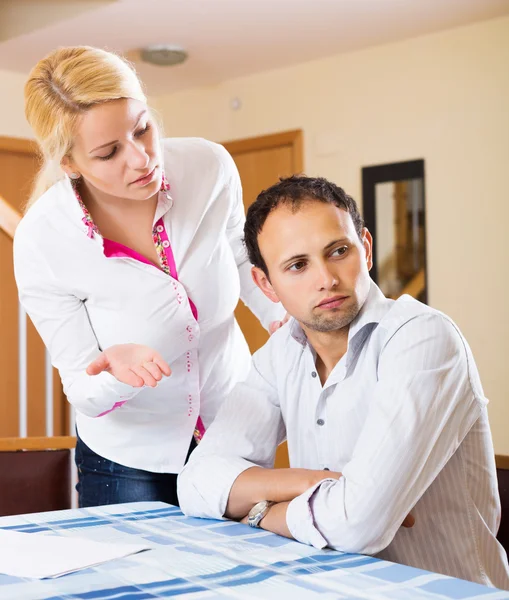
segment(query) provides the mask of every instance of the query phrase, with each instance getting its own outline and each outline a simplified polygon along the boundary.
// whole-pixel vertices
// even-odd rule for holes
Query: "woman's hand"
[[[289,319],[291,315],[287,312],[283,320],[279,321],[274,321],[270,323],[269,328],[269,334],[271,335],[278,329],[284,325]]]
[[[167,376],[171,375],[171,369],[159,353],[146,346],[137,344],[123,344],[112,346],[101,353],[86,369],[87,374],[92,376],[107,371],[119,381],[135,387],[141,387],[145,386],[156,387],[157,382],[161,380],[163,375]]]

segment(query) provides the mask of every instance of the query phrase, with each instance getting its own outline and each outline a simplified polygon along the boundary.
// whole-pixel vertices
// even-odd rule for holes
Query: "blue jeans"
[[[97,454],[84,443],[77,434],[77,442],[75,454],[75,460],[78,472],[78,482],[76,486],[78,493],[78,502],[80,508],[111,504],[141,501],[160,501],[179,506],[177,494],[177,474],[167,473],[154,473],[124,466],[104,458]],[[192,451],[197,446],[193,436],[186,460],[186,463]]]

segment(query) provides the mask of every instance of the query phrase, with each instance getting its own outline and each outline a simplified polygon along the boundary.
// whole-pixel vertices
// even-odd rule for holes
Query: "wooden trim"
[[[496,455],[495,457],[496,463],[497,468],[500,469],[505,470],[509,470],[509,456],[500,455]]]
[[[0,438],[0,451],[38,450],[65,449],[73,449],[76,445],[76,437],[72,436],[58,436],[56,437],[37,437],[15,438]]]
[[[0,150],[25,153],[32,154],[38,154],[39,152],[38,146],[36,142],[32,140],[21,138],[14,138],[10,137],[0,136]]]
[[[287,145],[295,147],[296,153],[295,159],[297,168],[302,171],[302,155],[303,139],[302,130],[294,130],[275,134],[268,135],[239,140],[235,140],[221,143],[231,154],[238,154],[257,150],[283,146]]]
[[[0,136],[0,151],[15,152],[35,155],[39,154],[38,146],[35,141],[23,138],[17,138]],[[3,198],[0,195],[0,229],[3,229],[13,239],[15,230],[21,219],[21,215]]]
[[[293,142],[294,156],[295,174],[299,174],[303,173],[304,169],[303,158],[304,152],[304,148],[303,135],[302,130],[297,130],[293,132],[295,135]]]
[[[407,294],[415,298],[418,298],[420,294],[421,294],[425,287],[425,273],[423,268],[418,271],[418,272],[407,284],[402,291],[401,295]]]
[[[4,230],[12,239],[16,229],[22,217],[1,195],[0,197],[0,229]]]

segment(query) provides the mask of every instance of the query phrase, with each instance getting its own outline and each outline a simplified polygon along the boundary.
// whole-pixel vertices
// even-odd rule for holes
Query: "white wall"
[[[376,231],[371,233],[376,236],[377,252],[377,260],[380,265],[387,261],[394,252],[395,240],[395,203],[394,199],[395,189],[395,183],[391,181],[376,184],[375,189],[376,219]]]
[[[509,319],[506,315],[509,291],[506,245],[509,199],[506,174],[509,169],[509,18],[502,18],[465,27],[225,82],[220,85],[157,98],[153,102],[162,115],[168,135],[199,135],[221,142],[301,127],[304,132],[306,173],[331,178],[359,200],[361,196],[361,166],[420,158],[425,158],[427,214],[429,289],[430,304],[454,317],[472,346],[490,402],[490,415],[497,453],[509,454]],[[240,98],[243,108],[234,112],[229,105],[233,97]]]

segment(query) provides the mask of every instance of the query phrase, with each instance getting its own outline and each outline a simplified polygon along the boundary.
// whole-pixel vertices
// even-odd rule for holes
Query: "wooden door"
[[[19,435],[19,371],[18,298],[13,269],[12,238],[0,227],[0,333],[1,337],[0,350],[0,437],[14,437]],[[30,192],[33,180],[38,168],[38,162],[35,145],[27,140],[0,137],[0,196],[21,214]],[[27,323],[27,432],[30,436],[46,434],[45,423],[45,348],[30,319]],[[53,375],[54,403],[54,414],[53,425],[55,434],[63,434],[66,428],[66,422],[62,388],[58,374],[54,371]]]
[[[243,198],[246,211],[260,192],[278,181],[279,177],[283,177],[302,172],[302,132],[298,130],[283,133],[230,142],[223,144],[233,157],[239,171],[243,189]],[[240,301],[235,313],[238,322],[245,336],[252,353],[259,349],[268,339],[268,334],[251,312]]]
[[[279,178],[301,173],[303,168],[302,134],[300,130],[236,141],[223,144],[233,157],[239,171],[242,183],[244,203],[246,211],[262,190],[277,182]],[[244,304],[240,301],[234,314],[245,336],[252,353],[259,349],[268,339],[268,333]],[[286,442],[279,447],[276,457],[276,467],[288,467],[288,458]]]

